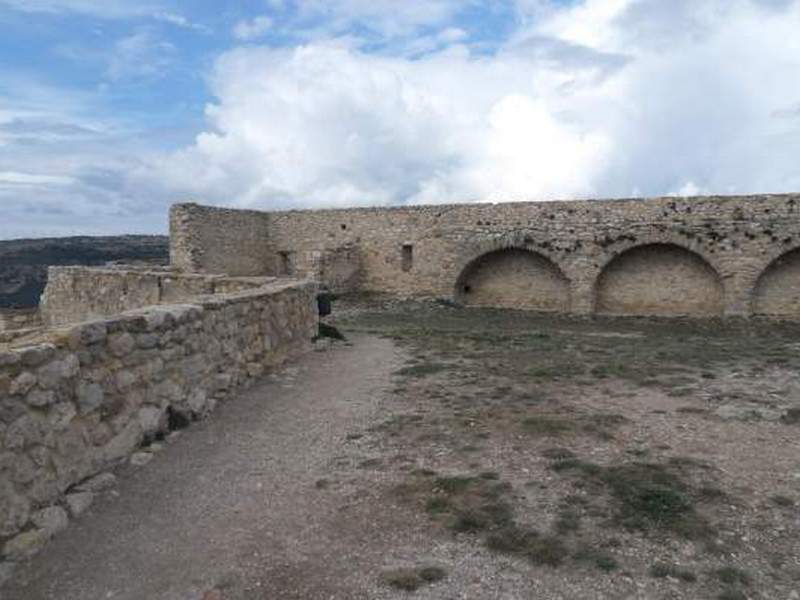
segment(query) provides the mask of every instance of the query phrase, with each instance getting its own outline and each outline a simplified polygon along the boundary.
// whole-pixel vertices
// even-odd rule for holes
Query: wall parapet
[[[48,282],[41,299],[40,310],[44,324],[51,327],[112,316],[130,310],[152,305],[184,302],[197,296],[230,293],[257,288],[277,280],[269,277],[234,277],[218,275],[184,273],[170,268],[153,269],[124,266],[106,268],[88,267],[66,267],[56,266],[48,269]]]
[[[128,458],[146,439],[168,431],[170,413],[191,419],[203,416],[233,393],[293,355],[306,350],[317,329],[316,285],[306,282],[282,281],[222,294],[196,297],[184,304],[153,306],[108,318],[47,331],[36,344],[0,351],[0,552],[6,561],[20,560],[33,554],[63,525],[82,492],[74,492],[81,482]]]

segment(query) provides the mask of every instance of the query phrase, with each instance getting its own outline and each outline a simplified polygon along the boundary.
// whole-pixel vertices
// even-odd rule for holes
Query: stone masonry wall
[[[278,256],[269,243],[268,215],[262,212],[238,210],[228,210],[205,207],[196,211],[192,203],[174,206],[170,214],[170,257],[172,266],[185,272],[226,274],[232,276],[254,276],[279,274]]]
[[[192,419],[212,411],[217,403],[296,352],[303,350],[316,332],[315,286],[307,282],[281,282],[231,294],[195,297],[191,303],[151,307],[110,318],[50,331],[47,338],[32,346],[0,350],[0,553],[5,561],[16,561],[32,555],[53,535],[66,526],[68,515],[77,514],[91,501],[92,490],[103,483],[96,478],[86,481],[131,455],[145,439],[166,431],[170,414]]]
[[[38,308],[29,308],[25,309],[0,309],[0,332],[11,331],[39,327],[42,323],[41,316]]]
[[[199,295],[236,292],[259,287],[273,279],[258,277],[231,277],[182,273],[167,269],[102,268],[82,267],[49,267],[48,282],[41,300],[40,309],[44,323],[49,326],[56,326],[112,316],[126,311],[157,304],[182,302]]]
[[[203,254],[207,263],[222,264],[226,251],[217,259],[214,244],[205,245],[190,224],[200,221],[206,229],[221,216],[226,226],[216,228],[232,239],[239,236],[238,230],[229,228],[235,214],[255,219],[264,232],[260,252],[291,257],[295,274],[316,277],[321,255],[356,246],[360,289],[404,295],[457,298],[469,304],[472,292],[479,301],[483,290],[465,291],[465,274],[490,253],[509,250],[531,252],[548,265],[529,278],[513,265],[501,265],[508,278],[490,278],[494,297],[507,293],[510,305],[554,306],[552,287],[542,290],[541,282],[566,280],[569,294],[564,311],[579,314],[620,311],[624,314],[748,315],[757,313],[800,316],[793,277],[800,254],[791,252],[800,247],[800,194],[733,197],[670,198],[526,203],[480,204],[251,213],[189,205],[173,206],[172,219],[183,226],[173,226],[175,253]],[[651,261],[623,260],[627,252],[649,245]],[[709,293],[720,296],[701,302],[697,299]],[[603,277],[607,267],[616,269],[611,276]],[[519,259],[513,252],[506,253],[510,261]],[[623,302],[606,306],[612,297]],[[598,298],[598,287],[603,285],[603,298]]]

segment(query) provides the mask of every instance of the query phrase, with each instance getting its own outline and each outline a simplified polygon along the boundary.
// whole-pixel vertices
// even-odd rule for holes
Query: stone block
[[[136,339],[137,346],[141,349],[150,349],[155,348],[158,344],[160,339],[158,335],[153,333],[139,334]]]
[[[25,414],[9,425],[6,431],[6,439],[5,444],[7,449],[15,450],[24,448],[27,445],[39,444],[45,442],[46,433],[46,429],[40,418],[30,414]]]
[[[77,401],[80,414],[84,415],[92,412],[100,408],[104,402],[105,394],[102,386],[97,383],[87,383],[83,382],[78,386],[77,393]]]
[[[132,420],[115,436],[102,448],[102,455],[103,459],[108,465],[126,457],[136,448],[137,448],[142,437],[142,432],[138,420]]]
[[[12,381],[9,387],[9,393],[12,395],[23,395],[28,393],[37,383],[37,377],[32,373],[27,371],[22,373]]]
[[[73,518],[78,517],[86,511],[92,503],[94,499],[94,494],[90,492],[75,492],[66,495],[65,502],[70,514]]]
[[[0,587],[7,583],[11,578],[16,567],[16,563],[8,561],[3,561],[5,562],[0,562]]]
[[[106,323],[102,322],[93,322],[95,323],[82,324],[76,328],[81,345],[92,345],[104,341],[107,337],[108,333]]]
[[[21,362],[20,355],[18,352],[0,352],[0,368],[9,367],[17,364]]]
[[[47,532],[41,529],[34,529],[20,534],[12,538],[6,542],[3,548],[3,555],[6,560],[13,561],[18,561],[30,558],[37,554],[44,546],[51,537]]]
[[[38,381],[40,386],[46,389],[51,389],[58,386],[63,380],[72,378],[79,372],[80,366],[80,362],[76,354],[69,354],[62,359],[49,362],[38,370]]]
[[[77,414],[77,410],[72,402],[64,401],[66,402],[59,402],[51,407],[47,415],[47,420],[50,426],[56,431],[62,431],[68,427]]]
[[[36,367],[51,359],[56,354],[56,349],[54,345],[50,344],[42,344],[34,346],[18,349],[22,363],[28,367]]]
[[[11,471],[11,480],[18,484],[25,485],[30,483],[36,478],[37,468],[36,463],[27,455],[23,454],[19,454],[15,457]]]
[[[139,424],[143,433],[150,434],[166,429],[166,413],[162,410],[158,408],[150,406],[139,408],[138,417]]]
[[[96,493],[108,490],[114,487],[117,483],[117,479],[115,475],[109,472],[105,472],[94,476],[82,482],[74,487],[74,492],[83,492]]]
[[[118,391],[123,392],[138,383],[136,376],[131,370],[125,369],[120,369],[115,375],[115,384]]]
[[[31,519],[37,528],[41,529],[50,537],[64,530],[68,525],[68,516],[65,510],[58,506],[52,506],[36,512],[32,514]]]
[[[27,394],[26,401],[31,407],[40,408],[46,407],[56,402],[56,394],[51,390],[46,390],[35,389]]]
[[[132,454],[129,460],[130,464],[134,466],[143,466],[150,462],[154,455],[149,452],[137,452]]]
[[[114,356],[118,358],[126,356],[132,352],[136,346],[135,338],[128,332],[121,332],[110,335],[107,342],[110,353]]]
[[[30,501],[25,497],[18,494],[9,479],[5,477],[0,477],[0,497],[3,501],[0,504],[0,537],[7,537],[15,534],[28,522],[30,513]]]

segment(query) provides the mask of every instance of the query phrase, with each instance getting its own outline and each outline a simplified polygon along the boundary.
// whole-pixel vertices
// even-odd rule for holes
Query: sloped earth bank
[[[350,341],[316,353],[221,408],[208,421],[192,426],[145,467],[124,469],[117,488],[55,539],[40,557],[18,570],[2,598],[368,599],[397,598],[678,599],[800,599],[800,325],[779,323],[569,319],[514,312],[374,301],[339,303],[335,323]]]

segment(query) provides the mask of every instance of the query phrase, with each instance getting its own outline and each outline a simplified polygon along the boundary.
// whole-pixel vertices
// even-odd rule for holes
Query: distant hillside
[[[0,308],[36,306],[46,283],[47,267],[51,265],[80,265],[99,266],[112,261],[159,265],[169,263],[169,241],[167,236],[116,236],[112,237],[80,237],[0,241]]]

